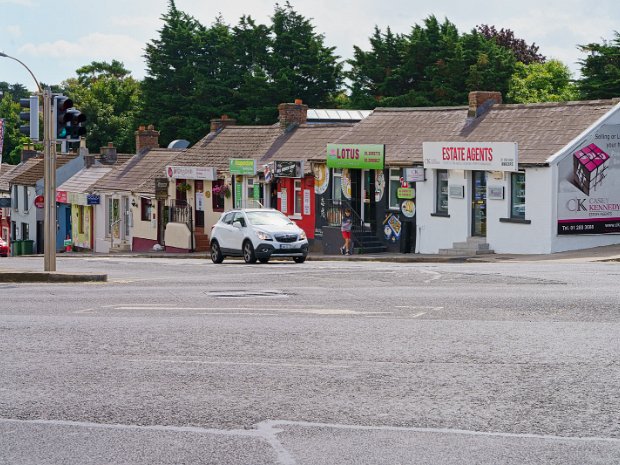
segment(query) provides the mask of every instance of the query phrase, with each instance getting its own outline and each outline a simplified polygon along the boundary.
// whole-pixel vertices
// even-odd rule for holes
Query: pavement
[[[590,262],[609,261],[620,262],[620,244],[548,254],[529,255],[509,254],[489,254],[461,256],[457,255],[383,253],[377,254],[361,254],[348,256],[311,253],[308,257],[309,261],[383,262],[404,263],[480,263],[519,261],[551,261]],[[0,283],[32,283],[107,282],[107,274],[34,271],[10,268],[12,257],[0,257]],[[81,258],[94,256],[156,258],[195,259],[210,260],[210,254],[205,252],[183,253],[147,252],[103,254],[95,253],[66,252],[57,254],[57,258]],[[41,255],[31,255],[31,257],[44,257]]]

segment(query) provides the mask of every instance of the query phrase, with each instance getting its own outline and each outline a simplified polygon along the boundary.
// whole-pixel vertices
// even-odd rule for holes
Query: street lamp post
[[[43,121],[44,125],[43,132],[44,160],[44,266],[44,271],[56,271],[56,155],[56,147],[53,142],[52,127],[52,94],[49,87],[43,90],[39,82],[31,71],[23,62],[18,59],[0,52],[0,57],[5,57],[16,61],[26,68],[36,83],[38,90],[37,95],[41,95],[43,99]]]

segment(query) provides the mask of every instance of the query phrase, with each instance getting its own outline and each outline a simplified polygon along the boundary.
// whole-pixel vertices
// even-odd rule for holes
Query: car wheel
[[[256,263],[257,258],[256,257],[252,243],[249,240],[244,243],[243,248],[243,256],[245,263],[251,264]]]
[[[214,263],[218,264],[223,262],[224,258],[218,243],[217,241],[213,241],[211,244],[211,259]]]
[[[265,264],[269,262],[269,258],[260,258],[258,259],[261,264]]]
[[[306,259],[306,257],[304,256],[302,257],[294,257],[293,259],[295,263],[304,263]]]

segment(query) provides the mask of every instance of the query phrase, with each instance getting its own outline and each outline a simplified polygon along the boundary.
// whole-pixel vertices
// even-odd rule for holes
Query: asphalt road
[[[204,260],[94,257],[58,259],[58,271],[107,272],[108,283],[58,284],[0,284],[0,464],[380,464],[620,464],[620,343],[619,262],[589,263],[580,261],[450,264],[322,262],[279,262],[250,266],[232,260],[216,266]],[[11,258],[11,269],[38,269],[39,258]]]

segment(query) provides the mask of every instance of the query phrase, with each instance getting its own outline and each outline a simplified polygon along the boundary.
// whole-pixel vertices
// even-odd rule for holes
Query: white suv
[[[254,263],[258,260],[262,263],[267,263],[271,257],[291,257],[297,263],[303,263],[306,259],[308,252],[308,242],[305,232],[280,211],[272,209],[238,209],[223,213],[219,220],[213,227],[211,233],[211,258],[214,263],[221,263],[226,256],[243,256],[245,263]]]

